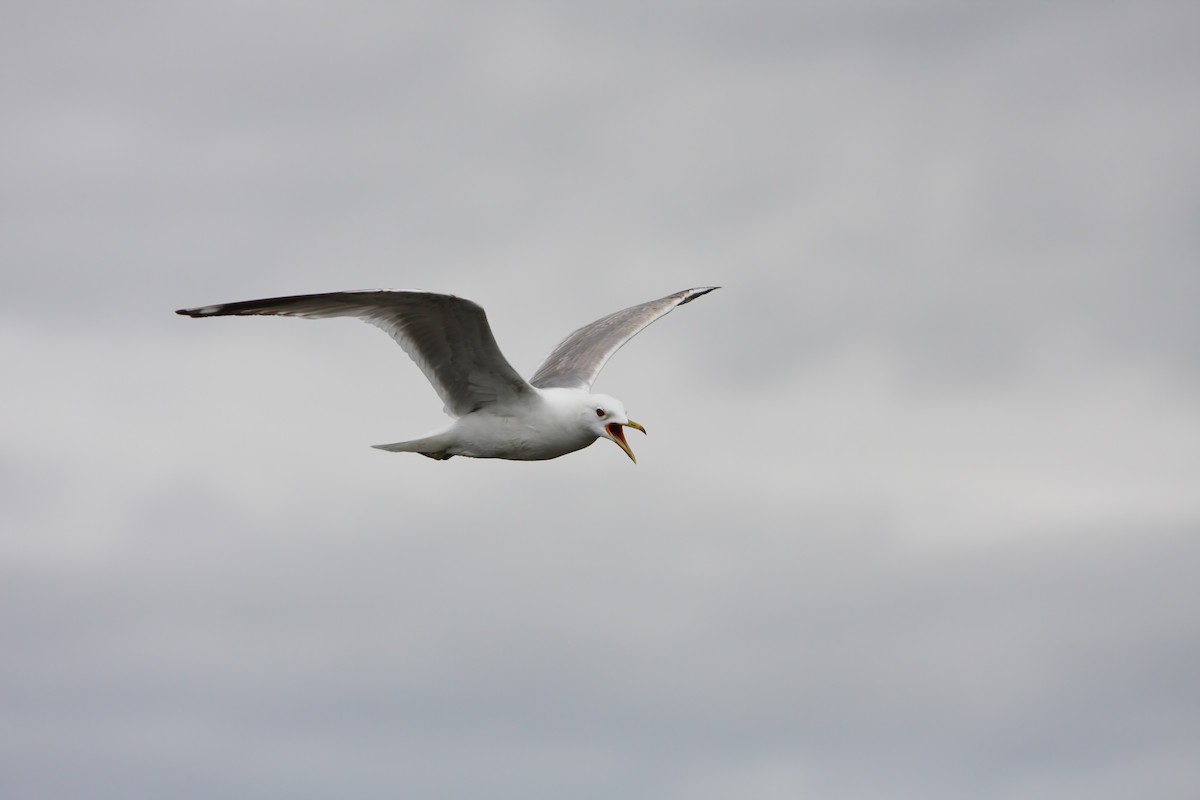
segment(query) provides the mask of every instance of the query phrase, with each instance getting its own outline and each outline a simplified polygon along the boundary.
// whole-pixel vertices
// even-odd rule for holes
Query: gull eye
[[[607,414],[606,413],[603,408],[597,408],[596,411],[596,415],[601,418],[605,416]]]

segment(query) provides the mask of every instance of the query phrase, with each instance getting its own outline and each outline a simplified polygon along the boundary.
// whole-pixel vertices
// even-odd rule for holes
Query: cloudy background
[[[525,798],[1194,798],[1200,789],[1200,224],[1197,5],[1147,2],[329,3],[244,0],[203,4],[38,2],[0,8],[0,365],[0,794],[11,798],[324,797]],[[568,330],[608,312],[693,285],[725,287],[654,325],[608,366],[596,388],[620,396],[651,435],[634,439],[638,466],[607,443],[550,463],[434,461],[368,449],[442,425],[439,400],[398,347],[356,322],[176,318],[175,307],[312,291],[386,287],[453,291],[484,304],[506,355],[526,375]]]

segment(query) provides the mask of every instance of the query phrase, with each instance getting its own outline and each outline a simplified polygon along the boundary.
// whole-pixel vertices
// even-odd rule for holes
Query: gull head
[[[629,419],[624,404],[611,396],[599,394],[590,394],[585,397],[583,416],[588,428],[599,438],[607,438],[616,443],[636,464],[636,459],[624,435],[624,427],[635,428],[645,434],[643,426]]]

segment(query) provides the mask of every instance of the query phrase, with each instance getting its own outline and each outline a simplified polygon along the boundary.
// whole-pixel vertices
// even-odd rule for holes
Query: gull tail
[[[453,457],[453,453],[446,453],[445,444],[440,437],[433,436],[415,440],[385,444],[371,445],[376,449],[391,452],[414,452],[436,460],[445,460]]]

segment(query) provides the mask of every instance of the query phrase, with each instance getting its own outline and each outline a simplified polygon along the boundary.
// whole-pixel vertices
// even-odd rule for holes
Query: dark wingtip
[[[179,309],[175,311],[176,314],[195,318],[216,315],[220,312],[222,306],[207,306],[202,307]]]
[[[681,301],[680,305],[688,303],[700,297],[722,287],[718,286],[713,286],[711,287],[704,287],[690,290],[688,291],[694,292],[689,296]]]

